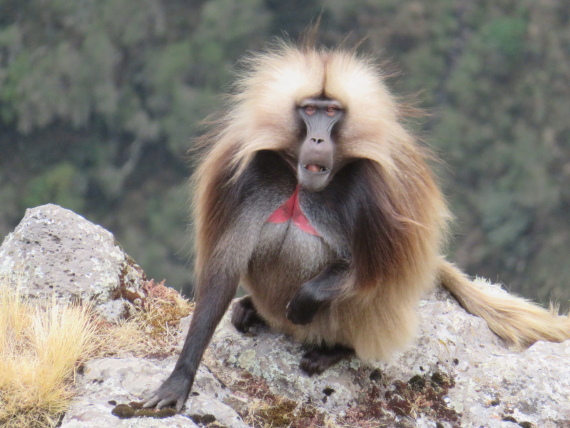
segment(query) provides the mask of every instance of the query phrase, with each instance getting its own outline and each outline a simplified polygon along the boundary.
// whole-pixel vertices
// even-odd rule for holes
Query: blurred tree
[[[538,2],[482,2],[481,8],[466,15],[466,25],[470,28],[469,37],[453,72],[445,83],[446,101],[440,108],[439,122],[433,127],[433,141],[444,149],[455,172],[449,188],[453,195],[460,226],[466,236],[457,242],[455,254],[459,262],[472,272],[503,281],[528,296],[546,301],[552,296],[566,300],[570,298],[568,279],[570,265],[565,261],[570,249],[570,233],[564,207],[568,201],[561,192],[562,170],[553,168],[562,152],[552,150],[545,137],[568,136],[569,123],[558,120],[559,113],[548,100],[560,97],[559,89],[564,92],[566,108],[570,107],[570,91],[566,88],[553,89],[551,83],[558,79],[556,75],[562,67],[566,76],[570,69],[569,59],[544,57],[544,47],[554,28],[556,32],[566,26],[547,11],[554,3]],[[564,31],[556,37],[563,43],[568,43],[568,32]],[[550,111],[537,116],[537,107]],[[540,35],[533,32],[539,27],[546,33]],[[547,102],[537,104],[537,96]],[[539,83],[537,76],[542,76],[543,82]]]
[[[186,224],[187,196],[182,190],[188,173],[185,154],[199,128],[197,123],[213,110],[218,101],[215,96],[227,83],[236,59],[247,49],[266,38],[270,17],[260,0],[163,1],[157,0],[72,0],[15,2],[0,0],[0,183],[8,183],[0,192],[1,209],[0,232],[7,233],[21,217],[25,208],[50,201],[77,211],[115,232],[117,238],[151,276],[168,277],[170,284],[180,287],[189,281],[185,237],[180,232]],[[20,194],[14,191],[13,181],[19,183]]]
[[[272,14],[271,32],[278,37],[285,37],[293,41],[298,41],[308,27],[315,24],[319,17],[321,18],[321,28],[326,27],[325,23],[328,22],[328,15],[321,3],[323,2],[316,0],[295,0],[286,2],[278,0],[264,0],[266,7]]]
[[[503,281],[529,297],[570,299],[570,230],[567,217],[570,207],[570,123],[566,118],[570,105],[570,12],[566,0],[505,0],[500,2],[459,0],[408,1],[390,0],[319,0],[284,2],[269,0],[28,0],[0,0],[0,236],[11,231],[29,206],[51,201],[78,211],[116,233],[118,239],[150,275],[178,287],[189,284],[187,262],[191,247],[182,231],[187,220],[186,178],[189,172],[185,153],[201,130],[200,121],[218,108],[220,93],[226,93],[238,58],[249,50],[256,50],[273,35],[288,35],[295,42],[308,24],[321,17],[320,37],[327,46],[364,41],[361,49],[393,63],[402,74],[387,81],[399,94],[418,94],[419,103],[432,114],[417,129],[448,165],[437,166],[457,217],[452,255],[468,272]]]

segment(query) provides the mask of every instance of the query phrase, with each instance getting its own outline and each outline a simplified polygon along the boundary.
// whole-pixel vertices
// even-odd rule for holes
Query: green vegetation
[[[423,123],[412,125],[445,162],[438,170],[457,217],[452,257],[469,272],[507,283],[512,289],[543,302],[556,297],[564,306],[570,297],[570,230],[568,216],[570,209],[570,57],[570,15],[566,1],[515,0],[471,2],[467,0],[401,1],[344,0],[278,2],[273,0],[84,0],[25,1],[0,0],[0,238],[12,230],[28,207],[51,201],[71,209],[115,232],[118,240],[151,276],[181,288],[190,285],[188,261],[192,256],[185,230],[187,219],[185,182],[192,168],[186,152],[201,129],[200,121],[217,109],[242,55],[285,33],[294,41],[302,30],[321,15],[321,41],[332,46],[348,38],[348,43],[364,40],[361,50],[389,60],[400,74],[389,82],[399,94],[417,94],[419,103],[432,114]]]

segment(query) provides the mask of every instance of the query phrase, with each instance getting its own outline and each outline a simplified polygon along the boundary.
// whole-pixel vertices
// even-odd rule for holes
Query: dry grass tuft
[[[146,356],[154,354],[168,354],[175,351],[176,329],[181,318],[192,312],[192,305],[185,300],[174,290],[151,281],[142,286],[147,296],[142,308],[135,311],[130,318],[117,325],[110,324],[95,315],[89,306],[65,305],[54,300],[49,304],[40,306],[37,302],[25,299],[20,293],[20,284],[11,283],[6,277],[0,277],[0,426],[7,428],[35,428],[56,426],[67,409],[74,393],[74,380],[80,365],[89,358],[128,353],[139,356]]]
[[[10,284],[6,278],[0,278],[0,368],[0,427],[49,427],[57,425],[71,398],[73,381],[78,367],[86,359],[93,355],[101,344],[102,338],[97,333],[97,325],[88,307],[84,307],[58,304],[55,300],[43,307],[23,299],[20,295],[18,284]]]
[[[157,340],[172,337],[175,329],[179,324],[180,319],[190,314],[193,309],[193,305],[186,300],[175,290],[164,285],[164,281],[158,284],[151,280],[142,287],[147,296],[143,304],[143,310],[136,313],[133,318],[140,324],[146,326],[147,333]]]
[[[177,335],[180,320],[191,313],[193,309],[193,304],[184,299],[177,291],[164,285],[164,281],[159,284],[150,279],[143,287],[146,297],[141,308],[136,310],[129,319],[123,321],[118,325],[112,327],[106,331],[110,338],[109,345],[105,351],[105,355],[114,355],[118,352],[141,357],[170,355],[175,352],[174,348],[180,341]]]

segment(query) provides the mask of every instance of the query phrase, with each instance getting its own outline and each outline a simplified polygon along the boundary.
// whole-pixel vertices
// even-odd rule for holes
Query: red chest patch
[[[305,232],[316,236],[320,236],[303,213],[299,204],[299,187],[298,185],[290,198],[278,208],[268,217],[267,221],[271,223],[284,223],[291,220],[296,227]]]

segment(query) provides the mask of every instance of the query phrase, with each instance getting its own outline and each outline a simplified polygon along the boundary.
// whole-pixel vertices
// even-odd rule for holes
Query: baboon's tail
[[[547,310],[518,296],[512,295],[502,290],[485,290],[480,286],[472,281],[458,268],[443,258],[438,268],[439,280],[468,312],[484,319],[494,333],[521,349],[527,347],[540,340],[559,342],[570,339],[570,317],[558,315],[557,308],[552,306]]]

